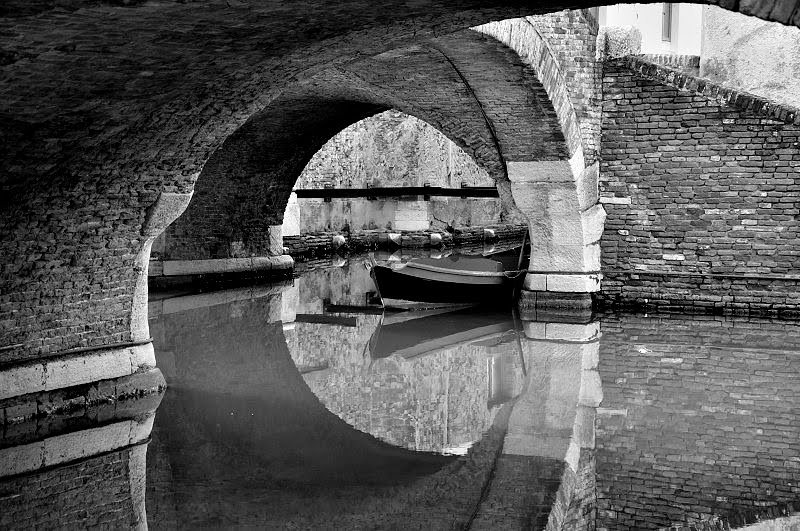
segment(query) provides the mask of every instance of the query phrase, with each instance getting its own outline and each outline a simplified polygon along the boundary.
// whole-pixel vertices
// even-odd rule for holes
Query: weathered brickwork
[[[585,10],[569,10],[527,18],[540,34],[556,58],[573,107],[579,121],[587,165],[596,161],[599,149],[600,131],[602,70],[596,60],[596,42],[598,30],[597,21]]]
[[[315,47],[304,63],[297,58],[309,51],[286,57],[283,69],[259,61],[260,52],[241,53],[229,60],[203,60],[203,64],[240,72],[257,63],[261,70],[246,81],[233,82],[221,72],[203,72],[220,83],[201,90],[190,81],[192,69],[183,64],[181,93],[163,92],[161,107],[132,108],[136,86],[150,89],[175,74],[147,69],[130,90],[116,93],[119,99],[82,119],[81,132],[73,143],[39,141],[61,133],[47,125],[2,161],[10,170],[3,172],[4,199],[15,199],[2,210],[2,254],[8,258],[2,268],[1,339],[4,360],[19,360],[59,353],[71,348],[98,346],[131,340],[132,302],[146,213],[162,192],[190,192],[202,166],[232,132],[255,113],[257,118],[228,139],[227,147],[206,164],[192,205],[218,195],[218,209],[207,212],[192,206],[167,236],[175,236],[174,258],[230,256],[232,243],[242,242],[246,253],[261,254],[266,246],[265,227],[278,221],[294,178],[264,183],[260,173],[243,173],[249,180],[238,187],[225,186],[236,174],[214,172],[227,162],[257,168],[268,154],[298,175],[306,161],[328,138],[352,122],[386,108],[387,104],[423,118],[447,134],[495,175],[502,174],[502,163],[481,110],[442,50],[400,52],[398,61],[408,66],[392,74],[397,61],[384,57],[351,66],[350,73],[329,72],[324,86],[337,91],[282,91],[286,80],[309,79],[298,72],[315,64],[332,65],[345,49],[333,46],[325,54]],[[540,150],[544,145],[516,135],[527,130],[521,121],[503,137],[511,150],[526,144]],[[82,102],[82,90],[48,95],[49,101],[69,110]],[[90,140],[89,132],[103,130],[107,120],[130,124],[139,112],[151,117],[135,127],[108,126],[109,136]],[[410,25],[396,34],[399,42],[421,40],[427,33]],[[382,93],[356,78],[384,72]],[[121,11],[119,24],[147,21],[138,10]],[[15,94],[11,86],[4,102],[24,104],[33,92]],[[489,13],[470,19],[455,19],[437,30],[474,24]],[[47,15],[25,27],[30,35],[45,32]],[[485,62],[504,54],[505,65],[512,54],[490,44]],[[13,66],[14,73],[33,67],[23,52]],[[470,79],[472,86],[489,88],[489,79],[498,73],[492,69],[484,80]],[[425,98],[415,94],[419,85],[441,89]],[[46,186],[35,179],[35,171],[54,173]],[[297,147],[301,156],[280,158],[280,150]],[[523,85],[505,91],[530,101]],[[10,147],[15,134],[25,132],[23,123],[13,131],[4,130]],[[468,60],[466,49],[459,60],[457,39],[452,45],[454,61]],[[240,201],[245,191],[250,198],[255,190],[264,201]],[[266,141],[274,152],[247,149],[252,143],[263,146]],[[527,74],[511,61],[512,79]],[[257,114],[271,100],[277,113]],[[99,79],[96,66],[80,80]],[[375,45],[386,46],[385,38],[364,38]],[[41,78],[59,78],[46,69],[36,74]],[[244,39],[219,37],[223,42],[245,44]],[[252,43],[258,50],[275,49],[259,41]],[[298,94],[316,94],[316,100],[298,99]],[[480,36],[470,34],[472,46],[480,46]],[[325,123],[327,128],[312,128],[309,120]],[[92,147],[83,153],[75,142]],[[96,14],[105,20],[107,13],[100,8]],[[447,111],[441,115],[433,114],[433,107]],[[53,65],[68,56],[55,55]],[[547,128],[548,119],[534,121]],[[231,84],[236,85],[240,92],[230,93]],[[354,98],[367,103],[349,104]],[[46,114],[50,106],[36,110]],[[46,166],[32,161],[51,161]],[[303,135],[313,129],[317,136]],[[74,68],[69,75],[81,76]],[[402,77],[412,71],[418,76]]]
[[[599,370],[602,378],[604,399],[596,421],[597,529],[655,529],[678,525],[694,525],[696,529],[718,529],[753,523],[755,519],[775,517],[800,498],[800,433],[797,405],[800,400],[800,358],[797,354],[800,326],[768,321],[716,318],[696,319],[603,315]]]
[[[526,67],[515,53],[494,39],[468,30],[429,41],[423,46],[408,48],[366,59],[342,69],[324,71],[308,82],[297,84],[232,135],[206,165],[197,182],[192,202],[182,217],[167,230],[164,257],[170,259],[226,258],[236,253],[251,257],[265,254],[267,227],[281,223],[289,192],[308,163],[323,144],[348,125],[387,108],[394,108],[422,119],[446,135],[467,154],[495,181],[508,181],[505,161],[556,161],[568,158],[564,137],[547,93],[530,67]],[[506,204],[512,204],[510,197],[500,194]]]
[[[601,199],[608,214],[601,243],[604,277],[601,298],[605,304],[649,304],[664,308],[694,307],[710,311],[749,311],[796,316],[800,293],[800,127],[753,114],[687,90],[679,90],[633,72],[625,61],[607,64],[603,80],[604,101],[601,176]]]
[[[125,449],[45,471],[12,479],[0,480],[0,527],[7,530],[22,529],[110,528],[119,529],[131,529],[147,523],[139,521],[140,514],[131,497],[130,469],[131,449]]]

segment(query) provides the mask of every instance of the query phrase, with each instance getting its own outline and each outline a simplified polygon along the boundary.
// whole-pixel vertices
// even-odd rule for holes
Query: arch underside
[[[520,60],[516,53],[495,39],[467,30],[413,46],[394,50],[346,66],[324,70],[309,80],[293,85],[230,137],[207,163],[196,185],[194,198],[188,210],[167,232],[168,259],[229,258],[235,251],[252,257],[269,253],[267,233],[270,226],[281,225],[285,204],[294,184],[310,158],[332,136],[345,127],[375,113],[394,108],[421,119],[435,127],[470,155],[497,183],[506,205],[514,205],[510,177],[521,165],[529,170],[531,163],[543,163],[550,169],[569,172],[570,147],[565,141],[559,117],[535,71]],[[567,186],[574,186],[568,173]]]

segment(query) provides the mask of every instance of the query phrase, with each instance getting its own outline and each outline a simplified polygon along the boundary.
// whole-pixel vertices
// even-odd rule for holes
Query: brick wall
[[[136,255],[141,249],[141,228],[146,212],[161,192],[189,192],[208,159],[235,130],[281,95],[289,85],[311,78],[324,70],[486,22],[563,8],[557,1],[522,9],[517,5],[467,1],[370,4],[365,2],[301,4],[290,6],[160,2],[96,3],[71,10],[53,2],[13,2],[1,6],[0,28],[5,40],[0,58],[5,72],[0,92],[0,143],[4,148],[0,164],[0,253],[3,257],[0,281],[0,342],[3,362],[31,359],[76,347],[99,346],[129,339]],[[797,25],[793,1],[748,3],[740,8],[750,14]],[[483,135],[481,126],[458,124],[448,116],[440,129],[449,123],[465,141]],[[399,79],[427,87],[445,87],[420,78]],[[462,98],[444,96],[454,108],[465,108]]]
[[[595,59],[598,28],[596,20],[585,10],[568,10],[527,18],[545,41],[555,57],[563,78],[560,82],[565,85],[575,113],[578,119],[587,165],[595,161],[599,150],[601,107],[601,78],[602,70]]]
[[[715,318],[689,319],[674,317],[605,316],[602,320],[603,337],[600,344],[600,366],[604,398],[596,423],[597,529],[655,529],[677,524],[694,524],[699,529],[719,529],[725,521],[732,527],[779,515],[781,510],[800,499],[800,428],[797,405],[800,400],[800,358],[797,353],[800,325],[771,321]]]
[[[516,9],[468,4],[423,7],[319,4],[309,19],[307,7],[274,13],[274,6],[190,5],[175,2],[114,4],[104,3],[64,10],[49,2],[14,2],[0,7],[0,26],[4,35],[0,62],[5,73],[0,91],[0,145],[4,146],[0,164],[0,326],[0,362],[13,362],[57,354],[71,348],[101,346],[131,339],[131,308],[136,274],[134,259],[142,245],[141,228],[146,212],[161,192],[189,192],[209,158],[232,133],[289,86],[334,65],[512,14]]]
[[[44,471],[11,479],[0,480],[0,528],[5,529],[30,529],[101,528],[130,529],[147,523],[138,520],[142,507],[135,507],[131,495],[129,462],[134,449],[124,449]]]
[[[800,297],[800,179],[800,127],[717,102],[709,97],[646,78],[619,62],[606,65],[603,81],[604,96],[601,177],[601,198],[608,215],[601,243],[604,275],[601,302],[612,305],[649,304],[665,308],[691,307],[709,311],[766,312],[772,314],[796,315]]]

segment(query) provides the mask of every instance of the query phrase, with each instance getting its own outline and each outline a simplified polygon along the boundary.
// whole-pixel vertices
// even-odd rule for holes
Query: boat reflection
[[[513,313],[465,305],[445,306],[413,311],[390,307],[378,315],[375,305],[328,304],[323,308],[337,312],[319,314],[318,318],[296,320],[290,329],[285,330],[292,355],[308,386],[326,407],[354,427],[391,444],[413,450],[450,454],[463,454],[490,428],[500,407],[520,393],[526,375]],[[314,337],[338,337],[340,348],[327,351],[324,359],[316,354]],[[348,327],[344,319],[354,319],[354,327]]]

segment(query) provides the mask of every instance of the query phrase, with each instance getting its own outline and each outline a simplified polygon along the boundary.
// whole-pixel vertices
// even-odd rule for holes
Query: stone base
[[[557,292],[523,290],[520,295],[518,307],[522,320],[584,323],[592,321],[594,297],[592,293]]]

